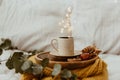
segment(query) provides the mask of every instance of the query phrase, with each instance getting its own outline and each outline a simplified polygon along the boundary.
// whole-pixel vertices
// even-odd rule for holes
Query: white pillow
[[[120,14],[120,4],[119,0],[116,4],[115,0],[77,0],[75,5],[75,9],[74,16],[73,20],[76,20],[76,24],[75,22],[73,22],[74,26],[74,36],[76,36],[81,39],[79,40],[77,40],[76,43],[78,42],[81,43],[77,46],[82,48],[90,44],[95,43],[97,47],[101,49],[104,52],[102,53],[116,54],[120,54]]]
[[[50,47],[50,41],[58,36],[60,32],[60,28],[58,24],[61,20],[64,14],[65,14],[65,10],[67,6],[71,4],[71,1],[69,0],[33,0],[3,0],[0,6],[0,37],[9,38],[12,40],[14,46],[16,46],[20,49],[27,50],[31,50],[38,49],[42,50],[46,49]]]
[[[60,35],[60,28],[58,25],[65,13],[65,10],[68,6],[72,4],[73,8],[72,20],[73,30],[73,35],[75,39],[75,49],[79,49],[79,50],[85,47],[86,46],[90,45],[95,42],[97,47],[104,51],[105,52],[115,54],[120,54],[120,37],[120,30],[119,32],[120,26],[119,28],[120,22],[119,24],[120,18],[119,20],[120,14],[120,3],[118,2],[119,3],[114,2],[114,0],[76,0],[38,0],[10,0],[12,1],[6,0],[2,0],[0,6],[0,37],[10,38],[12,41],[14,46],[17,46],[19,49],[30,50],[38,49],[43,50],[51,50],[50,41]]]

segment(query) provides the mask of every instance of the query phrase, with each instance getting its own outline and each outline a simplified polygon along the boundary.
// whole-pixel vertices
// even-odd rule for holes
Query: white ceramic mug
[[[73,56],[74,54],[74,42],[73,37],[60,37],[57,39],[53,39],[51,42],[52,47],[57,51],[59,56]],[[58,47],[55,47],[54,42],[57,42]]]

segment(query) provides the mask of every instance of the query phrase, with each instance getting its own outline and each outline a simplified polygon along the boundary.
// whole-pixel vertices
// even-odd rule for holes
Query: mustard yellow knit
[[[88,66],[84,68],[76,69],[71,71],[74,73],[79,77],[77,78],[81,78],[77,80],[108,80],[108,76],[107,65],[104,61],[99,58],[99,59],[96,60],[95,63]],[[44,75],[45,73],[48,77],[43,78],[42,80],[61,80],[60,77],[61,76],[59,76],[52,78],[50,74],[52,71],[52,69],[50,68],[46,68],[44,72]],[[27,74],[22,74],[21,76],[21,80],[37,80],[35,77],[34,75],[34,77],[30,74],[25,75]],[[35,63],[37,63],[34,58],[34,56],[33,56],[29,59]]]

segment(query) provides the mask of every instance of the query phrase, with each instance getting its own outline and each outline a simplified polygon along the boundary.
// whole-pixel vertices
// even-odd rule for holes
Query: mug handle
[[[57,39],[53,39],[51,42],[52,47],[57,51],[59,50],[55,47],[54,42],[58,42],[58,40]]]

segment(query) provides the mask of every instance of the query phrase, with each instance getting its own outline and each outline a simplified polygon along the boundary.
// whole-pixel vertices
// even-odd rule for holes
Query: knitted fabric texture
[[[72,72],[76,74],[78,78],[78,80],[108,80],[108,76],[107,65],[104,61],[99,58],[95,61],[96,62],[92,64],[84,68],[83,68],[72,70]],[[52,69],[50,68],[45,68],[44,73],[44,74],[47,76],[42,79],[43,80],[61,80],[60,77],[61,76],[59,76],[52,78],[51,75]],[[31,74],[23,74],[22,73],[21,78],[20,80],[38,80],[36,77]],[[37,63],[34,58],[34,56],[33,56],[28,60],[30,60],[37,64]]]

